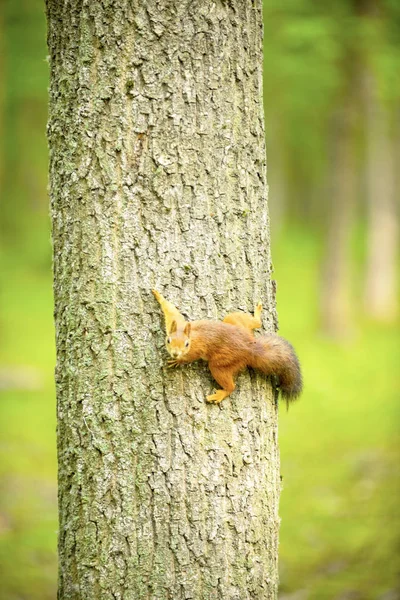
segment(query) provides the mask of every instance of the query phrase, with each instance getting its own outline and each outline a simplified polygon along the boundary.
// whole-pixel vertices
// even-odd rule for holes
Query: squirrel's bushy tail
[[[287,340],[276,335],[270,335],[258,338],[255,348],[253,364],[251,366],[261,371],[267,375],[273,375],[279,378],[279,388],[282,396],[287,402],[295,400],[301,394],[303,385],[301,371],[299,361],[293,347]]]

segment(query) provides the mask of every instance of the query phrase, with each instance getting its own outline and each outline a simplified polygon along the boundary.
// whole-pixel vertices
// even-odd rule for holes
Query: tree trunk
[[[367,257],[365,291],[365,304],[367,314],[379,320],[393,320],[397,313],[397,268],[398,246],[398,218],[396,202],[395,168],[396,162],[396,146],[392,129],[394,120],[389,109],[379,95],[375,78],[371,72],[366,75],[365,92],[367,135],[367,200],[368,214]]]
[[[150,288],[157,288],[190,318],[221,318],[230,309],[251,310],[258,299],[264,302],[266,331],[275,330],[275,305],[271,282],[262,96],[262,0],[140,2],[117,1],[47,0],[48,40],[51,58],[50,120],[49,126],[57,366],[59,493],[59,599],[103,600],[179,599],[276,599],[277,581],[278,496],[280,488],[276,405],[270,385],[260,375],[245,373],[238,379],[238,391],[219,406],[207,405],[205,397],[215,385],[205,365],[197,364],[173,372],[166,370],[162,316]]]
[[[323,332],[332,337],[345,337],[351,335],[352,321],[350,310],[350,239],[354,213],[356,185],[356,175],[354,134],[354,106],[350,93],[349,100],[343,100],[342,108],[337,111],[333,124],[332,158],[330,173],[330,189],[328,193],[327,230],[326,252],[323,268],[321,310]]]

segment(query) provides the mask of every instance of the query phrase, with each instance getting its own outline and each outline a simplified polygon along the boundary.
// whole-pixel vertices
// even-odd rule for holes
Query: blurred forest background
[[[305,394],[288,412],[281,406],[280,427],[282,485],[280,562],[282,600],[400,600],[400,442],[399,437],[400,343],[398,308],[398,221],[400,170],[400,0],[337,0],[328,3],[315,0],[265,0],[265,104],[272,239],[281,333],[293,341],[304,364]],[[54,362],[50,230],[48,211],[46,127],[48,72],[43,0],[1,0],[0,5],[0,304],[0,597],[5,600],[44,600],[56,598],[56,543],[57,539]]]

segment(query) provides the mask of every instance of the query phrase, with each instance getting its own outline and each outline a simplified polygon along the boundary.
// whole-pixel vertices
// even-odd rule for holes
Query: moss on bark
[[[50,180],[53,228],[55,315],[57,343],[57,396],[58,410],[60,599],[190,599],[262,600],[276,598],[279,473],[276,408],[270,386],[258,374],[246,373],[239,378],[238,391],[218,407],[204,403],[214,383],[203,364],[172,372],[165,370],[162,317],[150,290],[157,287],[190,318],[220,318],[231,309],[251,310],[260,297],[265,305],[265,329],[274,331],[276,319],[271,274],[262,98],[262,25],[261,0],[218,2],[104,0],[59,2],[47,0],[48,34],[51,70],[49,134],[50,150]]]

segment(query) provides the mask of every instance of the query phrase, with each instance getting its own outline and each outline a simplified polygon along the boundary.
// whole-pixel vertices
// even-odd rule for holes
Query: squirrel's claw
[[[206,396],[206,401],[210,403],[216,403],[215,398],[215,394],[211,395]]]
[[[175,359],[171,359],[167,361],[167,368],[175,368],[179,366],[179,361]]]
[[[228,392],[224,390],[219,390],[214,393],[214,394],[206,396],[207,403],[208,402],[217,404],[219,403],[226,397],[230,394]]]

